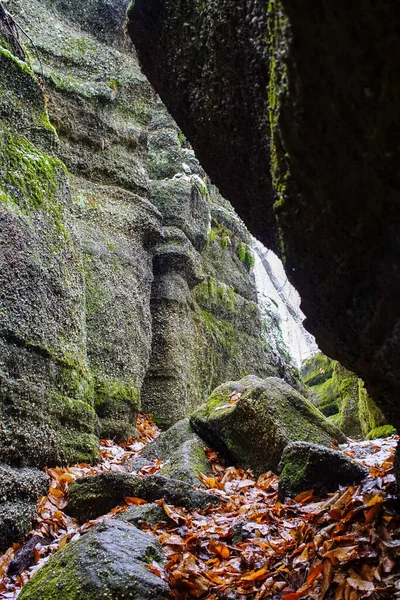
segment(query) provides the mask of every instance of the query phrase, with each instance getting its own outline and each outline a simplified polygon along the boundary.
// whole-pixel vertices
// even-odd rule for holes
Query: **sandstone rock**
[[[162,460],[165,464],[159,472],[163,476],[184,481],[193,485],[202,486],[198,478],[199,473],[210,473],[212,469],[204,451],[206,444],[193,430],[188,418],[180,421],[161,434],[152,442],[144,448],[139,459],[135,460],[132,466],[133,469],[140,468],[140,461],[145,460],[149,462],[154,458]]]
[[[125,497],[138,497],[151,502],[164,498],[166,503],[189,508],[204,508],[210,504],[219,504],[220,499],[209,493],[197,490],[192,486],[184,482],[157,475],[151,475],[141,479],[133,475],[118,473],[105,473],[100,475],[78,479],[69,488],[67,509],[69,514],[75,517],[81,522],[96,518],[108,512],[114,507],[123,502]]]
[[[325,416],[329,417],[348,436],[352,438],[367,437],[370,431],[386,424],[385,418],[381,411],[369,396],[362,381],[355,374],[348,371],[336,361],[329,358],[321,353],[317,353],[305,361],[302,367],[302,377],[310,393],[310,398]]]
[[[185,418],[176,423],[166,431],[162,433],[152,442],[146,446],[141,452],[141,456],[148,459],[156,458],[165,461],[181,447],[186,442],[195,436],[198,438],[190,424],[189,418]]]
[[[291,442],[299,440],[313,442],[328,446],[336,441],[342,442],[347,439],[342,432],[325,418],[313,405],[285,382],[277,378],[269,378],[262,380],[254,376],[249,376],[237,382],[226,383],[216,389],[205,404],[195,411],[191,418],[191,423],[196,432],[212,446],[223,452],[233,461],[253,470],[256,476],[268,470],[276,470],[285,447]]]
[[[83,322],[84,306],[81,255],[72,216],[71,198],[64,165],[54,154],[57,138],[46,111],[43,94],[31,68],[8,53],[0,52],[1,89],[0,100],[0,223],[2,250],[0,275],[1,299],[0,322],[1,391],[0,408],[0,461],[16,465],[40,466],[96,459],[98,450],[94,434],[95,416],[90,397],[90,377],[82,347],[85,336]]]
[[[280,476],[279,495],[282,502],[287,496],[292,498],[304,491],[312,490],[317,494],[323,494],[336,491],[340,486],[346,486],[360,483],[368,474],[368,470],[342,453],[318,445],[305,442],[295,442],[290,444],[285,448],[279,466]]]
[[[20,595],[20,599],[40,600],[61,599],[78,600],[84,598],[94,600],[102,600],[106,597],[113,598],[133,597],[138,600],[162,600],[169,591],[168,584],[148,570],[148,566],[154,560],[162,564],[165,560],[161,545],[154,537],[139,530],[129,524],[118,521],[109,521],[98,525],[76,541],[69,544],[54,555],[48,561],[33,577],[23,589]]]
[[[160,471],[161,475],[186,482],[192,485],[203,487],[198,477],[201,474],[212,474],[210,464],[204,451],[206,446],[205,442],[195,435],[193,437],[182,444],[174,454],[173,453]]]

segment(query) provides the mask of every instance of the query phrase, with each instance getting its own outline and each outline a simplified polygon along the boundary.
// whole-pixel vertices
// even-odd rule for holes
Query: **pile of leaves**
[[[94,475],[109,471],[124,472],[130,468],[130,463],[139,455],[141,450],[158,436],[160,431],[153,422],[150,415],[140,413],[138,417],[137,428],[140,434],[140,438],[130,441],[126,444],[116,444],[110,440],[101,440],[99,450],[101,460],[98,465],[81,464],[68,467],[46,468],[46,472],[50,477],[50,486],[48,495],[40,497],[38,503],[38,516],[34,528],[27,537],[31,539],[35,537],[46,541],[45,545],[38,543],[34,549],[35,566],[13,577],[6,576],[11,563],[23,546],[17,542],[0,557],[0,599],[12,600],[17,598],[19,591],[52,554],[63,547],[69,542],[77,539],[97,523],[103,520],[103,517],[86,523],[81,527],[75,519],[67,515],[64,511],[67,504],[67,492],[70,484],[78,478]],[[161,461],[154,460],[152,465],[144,468],[138,473],[144,476],[156,472],[162,465]],[[115,509],[108,517],[127,509],[126,505]]]
[[[310,491],[284,503],[279,502],[277,493],[279,478],[270,471],[255,479],[249,471],[225,465],[216,452],[206,449],[214,474],[200,477],[202,483],[223,500],[220,506],[199,511],[170,506],[160,499],[167,518],[152,528],[145,525],[144,529],[157,536],[164,548],[167,559],[167,565],[151,564],[148,569],[170,583],[174,600],[197,598],[212,600],[243,600],[268,598],[272,600],[297,600],[302,598],[320,600],[344,600],[400,598],[400,516],[394,493],[393,456],[398,437],[394,436],[390,439],[351,443],[342,450],[370,469],[370,475],[361,485],[344,488],[328,497],[318,498]],[[49,495],[40,499],[38,524],[32,534],[52,538],[49,546],[35,546],[36,565],[13,579],[6,576],[8,566],[18,547],[11,548],[0,559],[0,598],[16,598],[20,589],[51,553],[83,534],[97,522],[123,512],[130,505],[145,502],[131,497],[107,515],[80,526],[64,512],[67,488],[75,478],[110,470],[124,470],[123,464],[136,457],[145,444],[157,436],[158,431],[147,415],[140,417],[141,439],[119,446],[103,440],[101,444],[102,463],[95,467],[83,465],[62,469],[47,469],[52,481]],[[156,462],[139,473],[143,476],[160,468],[161,463]]]
[[[371,475],[362,485],[344,488],[324,499],[314,497],[312,490],[282,504],[278,500],[278,477],[272,473],[263,474],[256,480],[246,471],[233,467],[223,468],[216,454],[209,450],[215,477],[202,477],[202,482],[227,501],[222,507],[196,513],[169,507],[169,516],[176,521],[177,528],[154,528],[170,560],[164,570],[153,564],[154,571],[169,582],[175,599],[200,598],[227,600],[271,598],[275,600],[297,600],[302,598],[336,600],[357,600],[361,598],[400,598],[400,515],[395,513],[393,453],[397,439],[352,443],[345,452],[370,468]]]

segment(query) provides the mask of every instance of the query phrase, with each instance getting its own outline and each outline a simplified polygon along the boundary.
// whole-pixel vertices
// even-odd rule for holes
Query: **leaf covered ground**
[[[351,442],[342,450],[369,468],[371,474],[361,485],[347,488],[323,498],[318,498],[310,491],[284,503],[279,503],[277,491],[279,479],[274,473],[265,473],[255,480],[250,471],[225,465],[216,452],[206,449],[214,475],[201,477],[202,483],[223,500],[221,506],[199,511],[170,506],[160,499],[167,519],[146,530],[157,536],[164,548],[168,561],[165,566],[154,563],[148,568],[170,583],[174,600],[197,598],[212,600],[243,600],[268,598],[272,600],[323,599],[328,600],[389,599],[400,598],[400,512],[394,496],[393,453],[399,437],[365,442]],[[50,555],[84,533],[96,523],[122,513],[128,506],[145,502],[138,498],[127,498],[124,505],[115,508],[108,515],[80,526],[64,512],[68,487],[76,478],[108,471],[124,471],[122,465],[134,459],[145,445],[159,434],[148,416],[141,414],[139,424],[141,438],[124,445],[102,440],[100,448],[102,460],[98,466],[81,465],[46,470],[52,479],[48,496],[39,498],[37,523],[30,535],[45,538],[51,543],[43,546],[38,542],[33,551],[36,565],[13,577],[7,576],[10,563],[22,546],[16,544],[0,557],[0,599],[15,599],[21,588]],[[141,476],[156,472],[162,466],[158,460],[140,471]]]

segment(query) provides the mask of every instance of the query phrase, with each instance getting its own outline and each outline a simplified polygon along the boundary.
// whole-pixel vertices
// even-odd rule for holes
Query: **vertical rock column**
[[[152,178],[152,201],[163,216],[162,237],[154,249],[153,269],[154,277],[151,296],[151,306],[153,329],[152,352],[150,366],[145,378],[142,397],[143,409],[153,413],[161,427],[167,427],[193,410],[192,384],[193,371],[201,367],[195,349],[201,342],[198,338],[191,290],[204,279],[200,253],[205,247],[209,222],[209,211],[207,201],[201,192],[201,179],[185,175],[183,169],[190,171],[184,163],[185,152],[181,147],[178,137],[178,129],[160,102],[154,111],[149,138],[149,173]]]

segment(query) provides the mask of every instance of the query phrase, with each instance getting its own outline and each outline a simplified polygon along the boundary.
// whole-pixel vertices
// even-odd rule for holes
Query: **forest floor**
[[[324,498],[315,497],[310,490],[283,504],[278,501],[278,476],[270,472],[254,479],[251,472],[230,466],[226,467],[218,454],[210,449],[206,450],[213,469],[213,476],[201,476],[202,483],[223,500],[220,506],[191,511],[168,505],[160,498],[170,526],[164,521],[144,530],[154,534],[161,542],[167,557],[167,565],[151,564],[149,569],[169,583],[174,600],[204,599],[211,600],[296,600],[300,599],[327,600],[389,599],[400,598],[400,511],[394,495],[393,457],[398,438],[394,436],[388,439],[369,441],[351,441],[340,449],[369,468],[369,476],[361,485],[345,488]],[[16,599],[22,587],[53,553],[79,537],[100,521],[120,515],[130,506],[145,503],[141,498],[126,498],[124,505],[116,507],[109,514],[81,526],[65,513],[68,487],[75,479],[108,471],[125,472],[123,465],[138,456],[145,445],[157,437],[159,431],[147,415],[140,415],[138,428],[142,437],[121,446],[104,439],[100,445],[101,461],[96,467],[85,464],[64,468],[45,469],[51,478],[49,494],[39,499],[37,521],[28,539],[35,535],[52,539],[48,546],[37,545],[33,551],[36,564],[14,577],[7,577],[9,564],[22,547],[16,543],[0,557],[0,599]],[[155,460],[153,466],[143,468],[138,474],[144,477],[159,470],[161,462]]]

